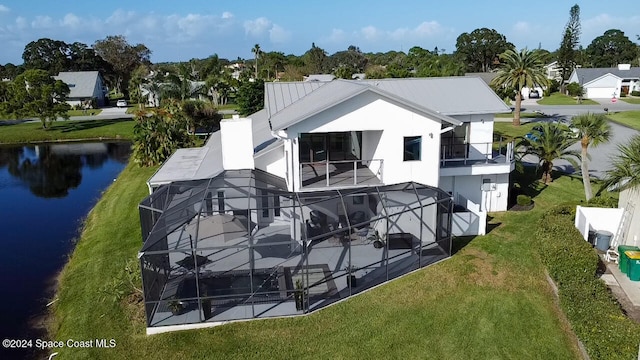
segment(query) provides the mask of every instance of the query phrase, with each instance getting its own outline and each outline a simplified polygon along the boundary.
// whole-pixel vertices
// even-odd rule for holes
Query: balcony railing
[[[383,178],[383,159],[373,159],[371,160],[346,160],[334,161],[306,162],[300,163],[299,168],[300,183],[302,187],[310,187],[314,188],[321,187],[331,187],[350,186],[382,184]]]
[[[441,146],[440,157],[441,167],[470,165],[481,164],[500,164],[511,163],[514,159],[514,142],[503,142],[499,142],[454,144],[444,145]]]

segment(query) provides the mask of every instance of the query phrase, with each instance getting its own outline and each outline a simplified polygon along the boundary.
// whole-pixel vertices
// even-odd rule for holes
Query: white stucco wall
[[[242,119],[229,119],[221,121],[220,126],[222,154],[223,166],[225,170],[254,169],[254,162],[253,151],[254,153],[253,137],[247,135],[252,133],[252,119],[244,118]]]
[[[492,174],[488,175],[458,176],[442,176],[439,187],[447,192],[451,192],[455,202],[474,212],[484,211],[489,212],[506,211],[508,207],[509,181],[509,174]],[[484,191],[482,183],[486,178],[491,185],[487,185]]]
[[[286,172],[285,155],[285,148],[284,144],[283,144],[269,151],[258,156],[254,157],[255,165],[256,169],[259,169],[287,180]]]
[[[290,127],[287,131],[288,137],[298,137],[303,133],[318,133],[356,131],[373,131],[377,133],[367,135],[363,134],[363,158],[384,159],[384,184],[391,184],[409,181],[414,181],[427,185],[437,186],[439,173],[439,149],[441,124],[439,120],[430,119],[398,105],[379,98],[377,94],[365,93],[311,117],[304,121]],[[403,161],[404,143],[404,138],[410,136],[422,136],[421,161]],[[376,146],[369,142],[376,138],[381,130],[380,138]]]
[[[584,85],[586,92],[586,98],[610,98],[614,96],[618,98],[620,94],[619,91],[621,83],[621,79],[611,74],[608,74],[600,78],[596,79],[589,83]]]

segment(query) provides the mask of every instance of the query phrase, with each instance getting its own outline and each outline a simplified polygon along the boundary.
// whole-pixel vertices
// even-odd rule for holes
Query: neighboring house
[[[547,78],[550,80],[555,80],[561,82],[562,80],[562,70],[559,66],[558,61],[555,61],[551,63],[544,66],[545,73]]]
[[[331,74],[311,74],[303,77],[303,81],[308,82],[328,82],[333,80],[336,78],[335,75]]]
[[[581,84],[584,88],[586,98],[619,98],[621,94],[628,94],[632,91],[640,91],[640,67],[632,67],[628,64],[621,64],[616,68],[578,68],[573,71],[569,79],[569,83],[576,83]]]
[[[68,85],[70,92],[67,98],[67,103],[72,106],[80,105],[84,102],[95,99],[97,106],[100,107],[107,105],[107,98],[108,90],[102,77],[98,71],[81,71],[77,72],[61,72],[56,76],[54,78],[62,81]]]
[[[512,143],[505,146],[504,155],[493,150],[493,114],[511,111],[481,79],[472,77],[352,80],[265,83],[265,108],[246,118],[223,119],[220,131],[213,134],[204,147],[177,150],[148,181],[151,195],[139,205],[144,244],[140,252],[147,319],[147,333],[214,325],[234,320],[296,315],[310,312],[450,256],[452,235],[485,234],[487,212],[507,210],[510,173],[514,168]],[[460,102],[460,89],[466,89],[466,97]]]
[[[465,73],[465,75],[463,76],[470,77],[478,77],[482,79],[487,85],[490,85],[494,78],[496,78],[498,74],[498,72],[473,72],[471,73]]]

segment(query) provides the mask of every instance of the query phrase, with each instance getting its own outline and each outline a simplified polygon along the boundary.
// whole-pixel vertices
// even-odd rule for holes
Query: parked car
[[[128,105],[126,101],[127,100],[117,100],[116,106],[121,108],[123,107],[127,107]]]
[[[531,90],[529,93],[529,98],[532,99],[539,99],[540,97],[540,95],[538,91],[536,90]]]

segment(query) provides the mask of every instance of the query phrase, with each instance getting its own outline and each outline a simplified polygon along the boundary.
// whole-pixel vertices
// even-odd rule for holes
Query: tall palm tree
[[[572,122],[572,126],[578,129],[578,133],[581,145],[581,169],[586,199],[588,201],[593,197],[588,168],[588,149],[589,145],[596,147],[602,143],[608,142],[612,135],[611,126],[603,114],[586,113],[573,117]]]
[[[541,52],[536,50],[530,51],[525,48],[518,52],[509,49],[500,55],[501,63],[502,63],[497,75],[492,81],[492,85],[497,86],[503,86],[517,89],[513,123],[514,126],[520,126],[520,121],[521,104],[522,98],[521,91],[523,87],[545,86],[549,86],[549,81],[546,76],[543,68],[544,64]]]
[[[553,123],[544,123],[533,128],[530,136],[522,138],[517,147],[523,149],[520,153],[520,159],[527,155],[532,155],[537,156],[539,162],[542,166],[543,173],[541,180],[546,184],[552,183],[552,178],[551,174],[553,167],[553,161],[557,159],[562,159],[567,161],[576,168],[579,168],[576,159],[580,158],[580,152],[574,150],[570,150],[569,147],[578,141],[573,137],[565,126]]]
[[[258,79],[258,59],[262,53],[261,49],[259,44],[255,44],[251,51],[254,53],[255,63],[255,79]]]
[[[623,190],[630,188],[640,189],[640,135],[635,135],[630,139],[628,144],[618,146],[619,154],[612,159],[612,168],[606,172],[605,178],[602,188],[606,188],[615,187],[619,190]]]

